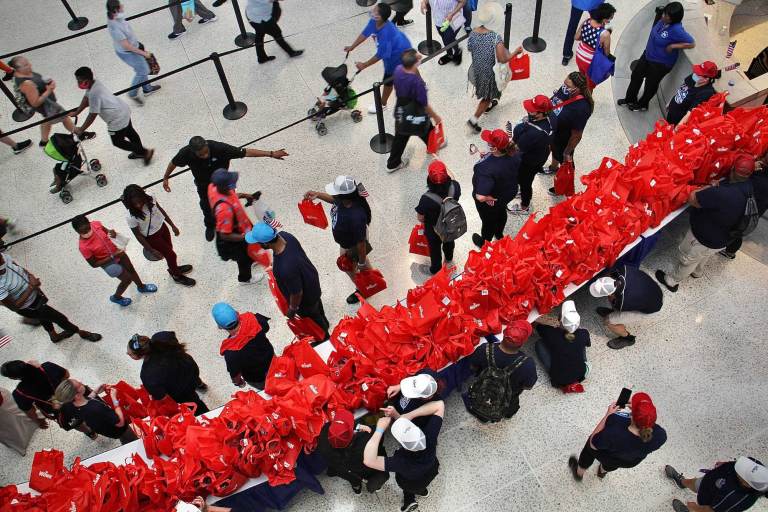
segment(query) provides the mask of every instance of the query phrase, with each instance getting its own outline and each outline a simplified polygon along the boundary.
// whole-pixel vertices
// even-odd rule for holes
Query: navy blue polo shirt
[[[616,273],[614,277],[616,277],[623,281],[623,288],[619,294],[618,292],[612,304],[616,311],[636,311],[648,314],[657,312],[662,308],[663,302],[663,293],[660,286],[652,277],[634,266],[624,265]]]
[[[475,164],[472,181],[473,185],[473,194],[495,197],[499,203],[506,205],[516,196],[518,188],[518,172],[521,161],[520,155],[516,153],[512,155],[496,156],[489,154]]]
[[[355,203],[349,207],[345,207],[340,201],[336,201],[331,209],[331,226],[334,239],[342,248],[347,249],[354,247],[358,243],[367,239],[367,223],[368,221],[366,212],[362,205]]]
[[[735,462],[727,462],[707,472],[700,483],[697,495],[697,504],[704,506],[709,506],[716,512],[740,512],[748,510],[758,499],[762,495],[758,491],[741,485],[735,470]],[[761,463],[755,459],[751,459],[756,462]]]
[[[537,381],[537,376],[536,365],[533,359],[518,351],[512,355],[502,351],[499,342],[488,342],[493,344],[493,354],[496,367],[501,368],[505,368],[516,365],[522,359],[526,359],[512,374],[512,381],[517,388],[528,389],[532,388]],[[480,344],[469,358],[469,364],[480,371],[488,367],[487,348],[487,344]]]
[[[537,323],[535,329],[542,339],[538,343],[544,343],[549,351],[551,358],[551,366],[549,372],[551,385],[555,387],[560,387],[584,380],[586,372],[586,364],[584,358],[585,347],[591,346],[589,332],[585,329],[576,329],[575,334],[575,339],[569,341],[565,337],[566,331],[562,329]]]
[[[514,127],[512,138],[516,144],[521,155],[521,160],[523,164],[534,166],[543,165],[546,161],[550,152],[550,147],[554,134],[554,129],[557,119],[553,114],[543,119],[535,121],[530,121],[526,119]]]
[[[696,197],[701,207],[691,209],[690,218],[691,229],[696,239],[703,245],[712,249],[721,249],[727,246],[731,238],[730,233],[739,222],[744,213],[748,195],[752,188],[751,182],[741,182],[737,183],[724,183],[718,186],[706,188],[696,193]]]
[[[289,233],[282,231],[278,234],[285,240],[286,246],[281,254],[274,253],[272,270],[277,286],[286,299],[289,300],[290,295],[303,292],[300,307],[311,307],[320,299],[321,293],[318,272],[295,237]]]
[[[668,53],[666,49],[668,45],[680,43],[694,43],[694,38],[686,32],[681,23],[676,23],[669,25],[660,20],[652,28],[647,43],[645,51],[645,57],[648,61],[662,64],[667,67],[672,68],[676,62],[680,51],[679,49],[675,49]]]
[[[613,457],[629,463],[638,463],[647,457],[647,455],[660,448],[667,440],[666,432],[660,425],[654,425],[652,439],[647,442],[643,442],[640,437],[635,435],[628,430],[631,423],[629,413],[621,411],[610,415],[606,419],[604,429],[592,438],[592,443],[596,449]]]
[[[402,447],[397,449],[392,456],[385,458],[385,471],[393,472],[408,480],[420,480],[426,474],[433,469],[438,460],[436,454],[437,442],[439,433],[444,419],[439,416],[433,415],[423,418],[426,420],[424,424],[419,426],[425,435],[426,441],[426,446],[424,450],[418,451],[409,451]]]

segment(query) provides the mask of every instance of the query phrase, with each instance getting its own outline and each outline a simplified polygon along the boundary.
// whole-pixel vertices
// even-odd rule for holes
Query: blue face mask
[[[698,76],[696,73],[692,73],[691,77],[694,82],[694,83],[698,83],[701,79],[703,77]]]

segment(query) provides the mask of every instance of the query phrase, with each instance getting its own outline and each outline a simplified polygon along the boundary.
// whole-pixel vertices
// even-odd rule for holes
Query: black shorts
[[[434,466],[418,479],[407,479],[396,473],[395,479],[399,487],[406,492],[420,492],[427,488],[432,481],[439,474],[439,463],[437,460]]]

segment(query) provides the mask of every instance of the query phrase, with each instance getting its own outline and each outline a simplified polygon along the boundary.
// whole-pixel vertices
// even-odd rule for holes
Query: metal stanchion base
[[[370,142],[370,146],[373,151],[380,154],[385,154],[390,152],[393,144],[394,136],[390,134],[385,133],[382,137],[378,134],[373,137]]]
[[[18,109],[16,109],[12,114],[12,116],[13,120],[20,123],[29,120],[33,115],[34,117],[35,112],[34,110],[27,114]]]
[[[254,45],[256,38],[255,33],[247,32],[237,36],[234,41],[237,46],[243,48],[248,47]]]
[[[635,59],[637,60],[632,61],[629,66],[631,71],[634,71],[639,61],[639,59]]]
[[[531,53],[536,53],[544,51],[546,48],[546,42],[541,38],[534,39],[533,37],[529,37],[524,40],[522,45],[524,49]]]
[[[426,40],[419,43],[418,48],[419,53],[423,55],[429,55],[437,51],[443,47],[438,41],[434,40],[430,41]]]
[[[357,5],[363,7],[369,7],[375,4],[377,0],[356,0]]]
[[[228,105],[224,107],[223,111],[223,115],[226,119],[230,120],[234,120],[238,119],[242,117],[246,114],[248,109],[246,104],[242,102],[236,101],[232,105]]]
[[[87,17],[78,17],[71,20],[68,24],[68,29],[72,31],[76,31],[86,27],[89,21]]]

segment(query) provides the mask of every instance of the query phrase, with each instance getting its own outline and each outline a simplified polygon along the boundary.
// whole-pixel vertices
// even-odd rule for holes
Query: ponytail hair
[[[72,379],[65,379],[56,387],[51,403],[55,409],[60,409],[65,404],[72,402],[77,394],[77,390]]]
[[[594,100],[592,96],[592,92],[588,86],[587,77],[582,73],[578,71],[574,71],[569,74],[567,78],[570,80],[579,91],[580,94],[587,100],[590,105],[590,110],[593,111],[594,109]]]
[[[651,441],[653,436],[653,428],[643,428],[639,429],[639,436],[642,442],[647,443]]]

